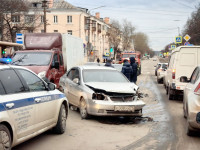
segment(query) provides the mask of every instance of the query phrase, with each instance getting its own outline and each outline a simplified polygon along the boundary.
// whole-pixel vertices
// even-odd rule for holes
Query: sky
[[[125,19],[131,22],[134,27],[136,28],[135,32],[144,32],[148,37],[149,41],[149,45],[153,50],[158,51],[162,50],[166,45],[170,43],[175,42],[175,38],[179,33],[179,28],[181,33],[187,21],[191,16],[192,12],[196,11],[196,8],[200,2],[200,0],[65,0],[68,2],[77,7],[82,7],[91,10],[91,15],[95,15],[96,12],[100,12],[100,18],[108,17],[112,20],[113,19],[117,20],[122,24],[124,19]],[[93,9],[102,6],[102,8]]]

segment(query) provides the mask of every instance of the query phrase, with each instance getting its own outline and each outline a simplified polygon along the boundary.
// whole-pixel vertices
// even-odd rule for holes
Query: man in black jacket
[[[137,79],[137,64],[135,62],[135,58],[134,57],[130,57],[130,64],[132,67],[133,71],[130,78],[130,81],[136,83]]]

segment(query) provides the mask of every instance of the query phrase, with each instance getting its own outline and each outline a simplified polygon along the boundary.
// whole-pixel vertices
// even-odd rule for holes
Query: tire
[[[12,141],[11,137],[10,132],[6,126],[2,124],[0,124],[0,149],[5,150],[3,149],[7,150],[11,150]]]
[[[84,99],[85,98],[81,98],[80,103],[80,109],[79,107],[80,111],[80,114],[82,119],[88,119],[89,117],[89,115],[87,111],[87,105]]]
[[[54,128],[54,130],[53,128],[54,133],[59,134],[63,134],[65,132],[66,128],[67,113],[65,112],[67,111],[64,104],[62,104],[60,110],[58,118],[57,124]]]
[[[168,95],[168,86],[166,86],[166,95]]]
[[[191,129],[190,125],[189,124],[187,120],[186,129],[186,134],[189,136],[194,136],[195,135],[195,131]]]
[[[172,91],[170,87],[168,87],[168,98],[169,100],[173,100],[174,95],[170,93],[172,92],[170,91]]]

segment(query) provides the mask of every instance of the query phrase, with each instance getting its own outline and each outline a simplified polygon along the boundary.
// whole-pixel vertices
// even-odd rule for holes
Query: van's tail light
[[[175,75],[176,71],[174,68],[172,71],[172,79],[175,79]]]
[[[200,82],[194,91],[194,94],[199,95],[200,95]]]

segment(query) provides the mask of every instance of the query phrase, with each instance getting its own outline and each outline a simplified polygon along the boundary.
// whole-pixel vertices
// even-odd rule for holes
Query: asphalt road
[[[137,84],[140,87],[140,91],[145,95],[143,99],[146,104],[143,111],[143,117],[134,119],[134,118],[129,119],[116,117],[93,117],[88,120],[81,120],[80,117],[79,112],[70,110],[67,122],[67,131],[62,135],[57,135],[53,134],[49,131],[15,147],[14,150],[87,150],[110,150],[114,149],[133,150],[148,150],[152,149],[165,150],[200,150],[200,135],[198,134],[194,137],[188,137],[185,132],[186,122],[183,116],[182,105],[182,100],[177,100],[169,101],[165,93],[165,90],[162,84],[157,84],[155,75],[154,74],[154,67],[157,62],[150,59],[148,60],[143,60],[142,65],[142,75],[139,76]]]

